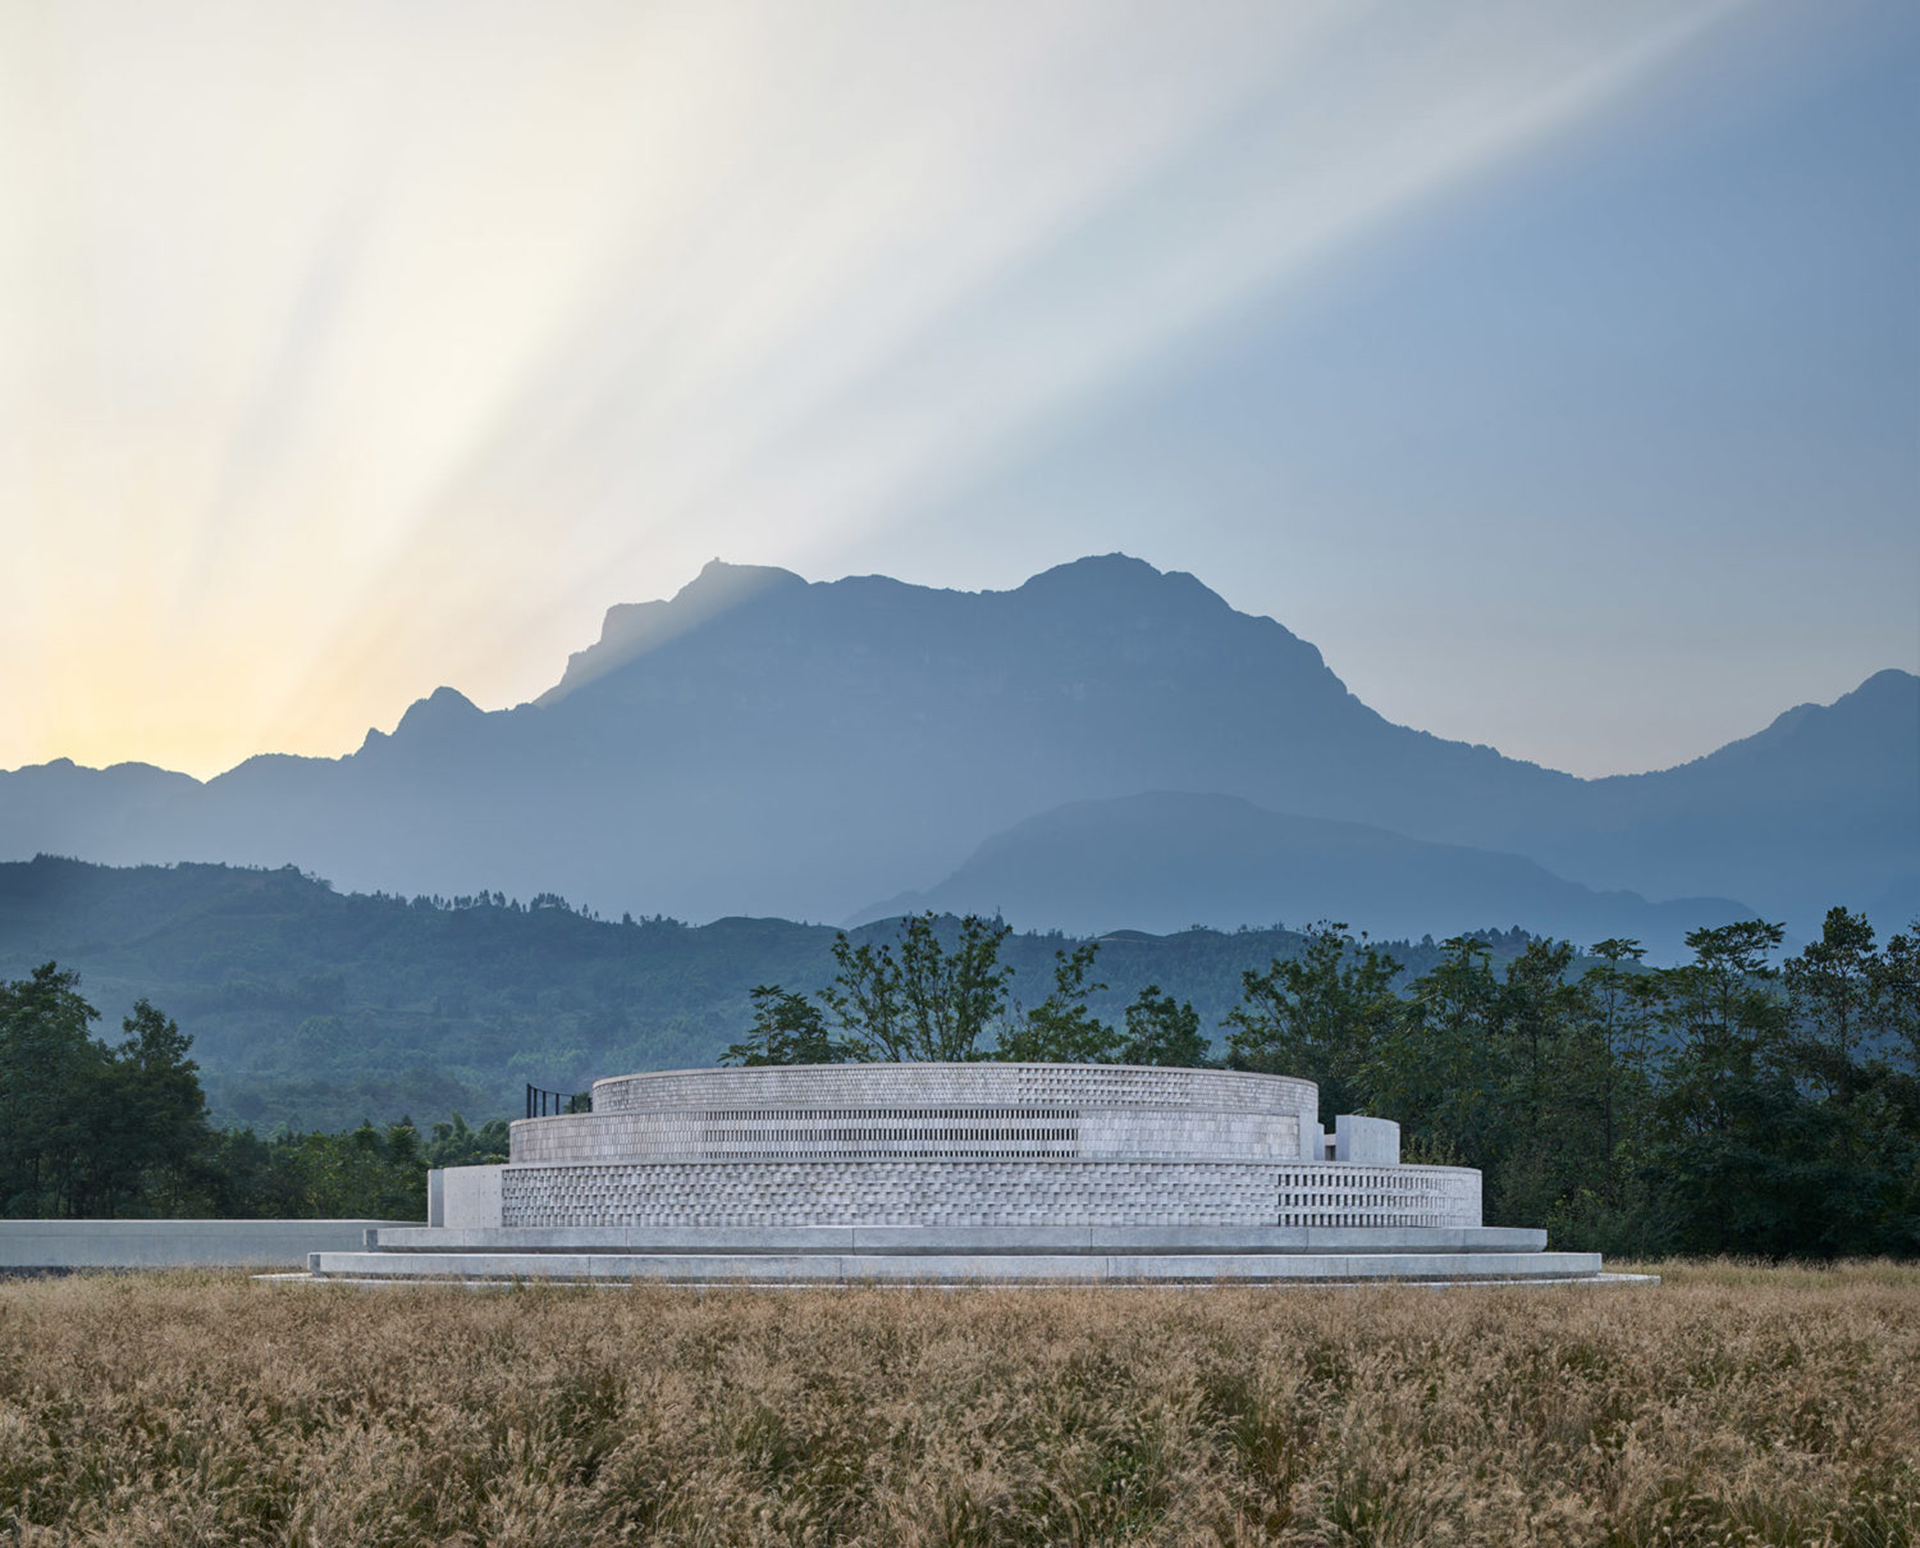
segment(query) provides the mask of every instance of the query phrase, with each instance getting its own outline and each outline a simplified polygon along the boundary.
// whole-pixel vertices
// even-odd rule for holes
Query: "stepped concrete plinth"
[[[973,1063],[848,1065],[676,1071],[618,1077],[595,1084],[592,1112],[515,1122],[507,1164],[432,1173],[427,1226],[369,1229],[365,1250],[314,1252],[309,1269],[318,1278],[499,1280],[550,1279],[725,1283],[1213,1282],[1594,1280],[1602,1275],[1597,1254],[1547,1252],[1544,1231],[1483,1227],[1478,1171],[1399,1163],[1397,1124],[1342,1114],[1330,1135],[1320,1127],[1313,1082],[1249,1073],[1133,1067]]]

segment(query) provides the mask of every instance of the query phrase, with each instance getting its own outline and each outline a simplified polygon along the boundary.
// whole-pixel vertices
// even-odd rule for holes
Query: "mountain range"
[[[0,857],[55,853],[119,864],[189,860],[300,867],[358,891],[559,893],[598,910],[707,919],[746,913],[840,922],[903,906],[999,907],[1023,925],[1103,929],[1339,917],[1378,933],[1409,934],[1511,924],[1582,937],[1629,932],[1670,949],[1684,927],[1755,911],[1804,933],[1836,902],[1897,924],[1920,908],[1920,677],[1884,670],[1833,704],[1794,707],[1756,734],[1673,770],[1589,781],[1389,722],[1350,693],[1315,649],[1272,619],[1239,613],[1194,577],[1112,554],[1058,566],[1007,592],[946,592],[873,576],[813,584],[783,570],[712,563],[672,599],[613,608],[598,642],[572,657],[557,685],[533,702],[490,713],[443,687],[343,759],[261,755],[207,782],[137,764],[92,771],[61,761],[0,775]]]
[[[1159,791],[1109,800],[1071,803],[1018,824],[990,839],[955,872],[926,892],[903,894],[862,912],[861,923],[916,911],[999,914],[1017,928],[1059,928],[1071,934],[1098,934],[1117,918],[1140,930],[1164,934],[1197,926],[1226,929],[1251,920],[1298,927],[1319,919],[1363,922],[1374,936],[1417,939],[1437,921],[1495,920],[1521,909],[1521,918],[1552,921],[1552,932],[1587,945],[1613,936],[1635,937],[1664,957],[1678,956],[1688,930],[1751,916],[1751,910],[1730,899],[1706,897],[1651,903],[1634,892],[1600,892],[1557,877],[1526,858],[1465,846],[1424,842],[1368,825],[1273,813],[1236,797]]]

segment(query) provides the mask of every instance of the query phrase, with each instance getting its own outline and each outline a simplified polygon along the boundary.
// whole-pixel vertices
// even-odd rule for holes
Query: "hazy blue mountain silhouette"
[[[1884,672],[1835,705],[1792,710],[1766,732],[1677,770],[1593,783],[1389,723],[1350,694],[1313,648],[1273,620],[1238,613],[1196,579],[1113,554],[1060,566],[1008,592],[945,592],[872,576],[811,585],[784,571],[713,563],[671,600],[612,609],[600,642],[572,658],[560,683],[536,702],[489,714],[444,687],[342,760],[260,756],[203,785],[159,773],[38,768],[0,777],[0,837],[15,856],[43,850],[120,863],[184,860],[303,866],[355,891],[560,893],[600,909],[704,919],[745,912],[830,920],[954,872],[987,837],[1064,804],[1170,789],[1233,796],[1275,812],[1366,824],[1421,840],[1521,854],[1572,881],[1659,897],[1727,896],[1807,926],[1830,901],[1862,906],[1920,877],[1920,678]]]
[[[1869,909],[1889,925],[1909,922],[1920,908],[1920,676],[1886,669],[1828,707],[1807,703],[1788,710],[1761,732],[1670,770],[1590,781],[1573,813],[1556,821],[1529,817],[1486,829],[1485,842],[1531,855],[1555,870],[1599,887],[1631,887],[1657,897],[1712,887],[1776,915],[1805,915],[1823,899]]]
[[[1018,929],[1057,928],[1092,935],[1121,925],[1151,931],[1275,923],[1297,928],[1324,917],[1367,929],[1377,937],[1440,938],[1499,921],[1527,921],[1527,929],[1588,944],[1613,936],[1638,938],[1663,959],[1680,957],[1687,930],[1752,914],[1730,899],[1696,898],[1654,904],[1631,892],[1598,892],[1561,879],[1526,858],[1478,849],[1413,840],[1375,826],[1278,814],[1233,796],[1158,791],[1110,800],[1074,802],[1026,820],[987,840],[958,870],[925,893],[900,895],[860,913],[861,922],[916,911],[999,913]]]
[[[104,769],[84,768],[65,758],[0,775],[0,857],[27,857],[40,850],[71,854],[111,852],[128,843],[135,816],[200,788],[194,778],[141,763],[124,763]]]

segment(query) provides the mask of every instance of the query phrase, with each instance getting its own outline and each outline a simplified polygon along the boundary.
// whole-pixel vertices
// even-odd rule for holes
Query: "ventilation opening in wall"
[[[1307,1169],[1279,1173],[1276,1221],[1282,1227],[1333,1228],[1428,1228],[1469,1223],[1463,1208],[1436,1178],[1396,1167],[1390,1169],[1328,1168],[1326,1174]]]
[[[1078,1152],[1080,1112],[1076,1109],[1027,1107],[893,1107],[824,1109],[713,1109],[701,1115],[700,1145],[713,1160],[831,1155],[839,1158],[886,1157],[1070,1157]]]

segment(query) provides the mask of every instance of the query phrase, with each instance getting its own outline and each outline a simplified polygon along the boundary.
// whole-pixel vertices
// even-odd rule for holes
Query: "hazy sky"
[[[341,753],[443,682],[497,707],[547,688],[611,603],[672,594],[708,557],[996,589],[1075,555],[1121,549],[1199,578],[1314,641],[1357,694],[1395,719],[1586,774],[1663,766],[1754,730],[1795,701],[1833,698],[1881,666],[1920,667],[1920,9],[1907,0],[1486,0],[847,4],[432,1],[0,4],[0,763],[142,759],[207,775],[259,750]]]

